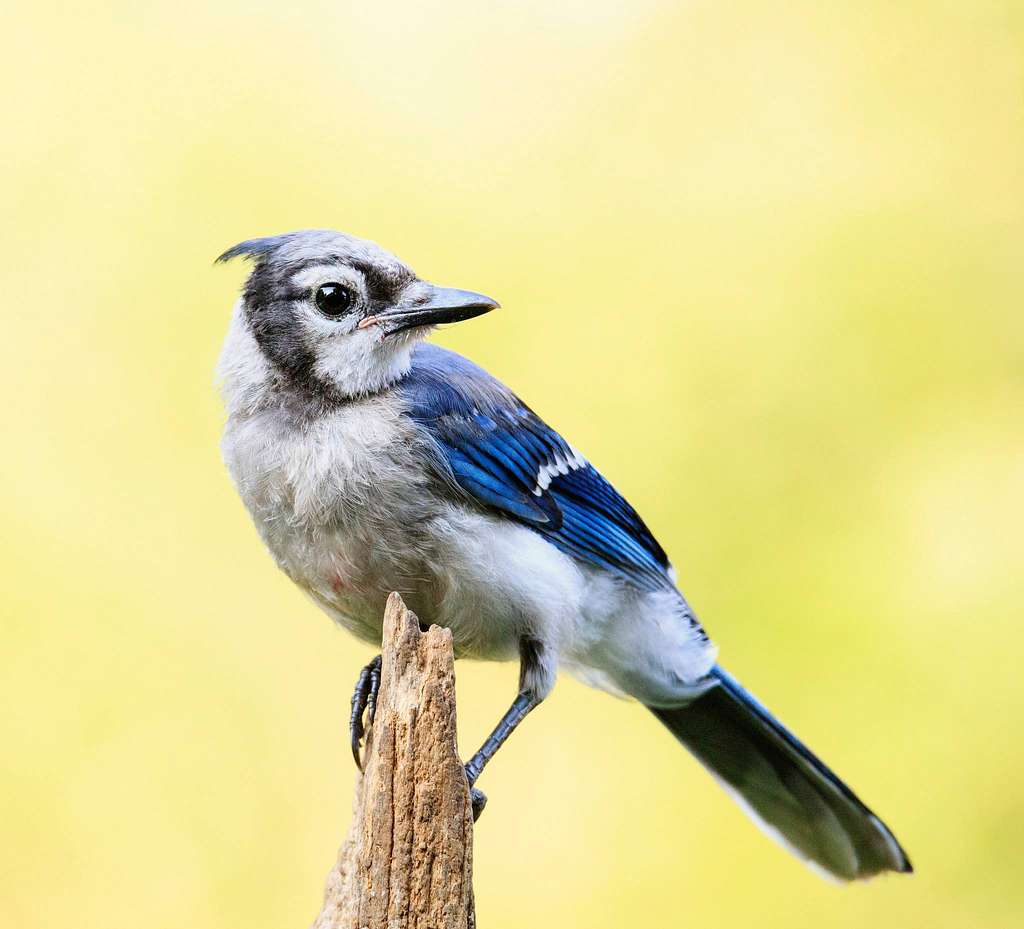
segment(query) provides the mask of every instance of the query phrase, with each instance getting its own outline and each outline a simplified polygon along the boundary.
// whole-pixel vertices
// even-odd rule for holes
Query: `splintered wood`
[[[374,720],[365,751],[364,773],[357,781],[351,827],[327,882],[323,908],[312,929],[471,929],[475,924],[472,888],[472,810],[467,782],[457,749],[453,651],[450,631],[434,626],[422,634],[418,621],[396,592],[388,598],[383,627],[381,682]]]

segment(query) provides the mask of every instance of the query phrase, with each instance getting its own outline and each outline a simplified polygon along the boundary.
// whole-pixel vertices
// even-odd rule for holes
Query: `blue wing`
[[[500,382],[461,356],[432,345],[422,344],[415,348],[411,372],[398,388],[410,416],[426,429],[439,447],[458,486],[481,505],[507,514],[539,533],[563,551],[583,561],[606,569],[644,589],[662,589],[672,586],[667,557],[637,513],[583,457]]]

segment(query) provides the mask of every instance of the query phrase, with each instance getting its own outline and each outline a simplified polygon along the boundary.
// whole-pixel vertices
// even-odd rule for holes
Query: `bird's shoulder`
[[[474,410],[523,405],[511,390],[499,380],[481,367],[458,353],[430,343],[421,342],[412,350],[410,371],[396,387],[414,418],[423,419],[472,415]]]

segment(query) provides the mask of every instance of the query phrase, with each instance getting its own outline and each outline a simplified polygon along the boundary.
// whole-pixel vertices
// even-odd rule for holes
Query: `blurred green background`
[[[1019,2],[658,3],[184,3],[23,4],[8,12],[1,73],[4,334],[0,342],[4,421],[0,683],[0,924],[12,927],[303,927],[311,921],[348,817],[354,771],[343,733],[351,682],[370,652],[338,631],[272,568],[218,458],[221,411],[211,375],[243,268],[210,266],[219,251],[248,236],[330,225],[380,241],[432,280],[496,295],[504,310],[438,336],[504,378],[604,471],[649,520],[730,667],[892,823],[919,872],[843,889],[823,883],[764,838],[646,712],[564,679],[480,782],[492,801],[476,835],[476,889],[481,926],[1020,927],[1024,922],[1024,709],[1021,553],[1024,494],[1024,9]],[[459,664],[462,750],[473,750],[514,693],[515,667]]]

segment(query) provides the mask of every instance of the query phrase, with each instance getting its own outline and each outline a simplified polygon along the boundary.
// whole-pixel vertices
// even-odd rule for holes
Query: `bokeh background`
[[[476,887],[481,926],[1020,927],[1024,922],[1024,706],[1021,553],[1024,498],[1024,7],[1014,0],[795,2],[262,3],[20,4],[6,15],[2,76],[2,416],[0,575],[0,924],[12,927],[295,927],[309,924],[347,821],[354,774],[343,731],[352,680],[370,652],[338,631],[275,572],[218,460],[221,413],[212,371],[243,267],[210,265],[219,251],[245,237],[319,225],[375,238],[433,280],[494,294],[505,309],[437,336],[502,376],[589,456],[639,508],[672,556],[726,663],[886,817],[909,850],[919,873],[841,889],[820,881],[764,838],[644,711],[564,679],[481,781],[492,801],[476,835]],[[459,665],[462,750],[474,749],[515,690],[515,667]]]

